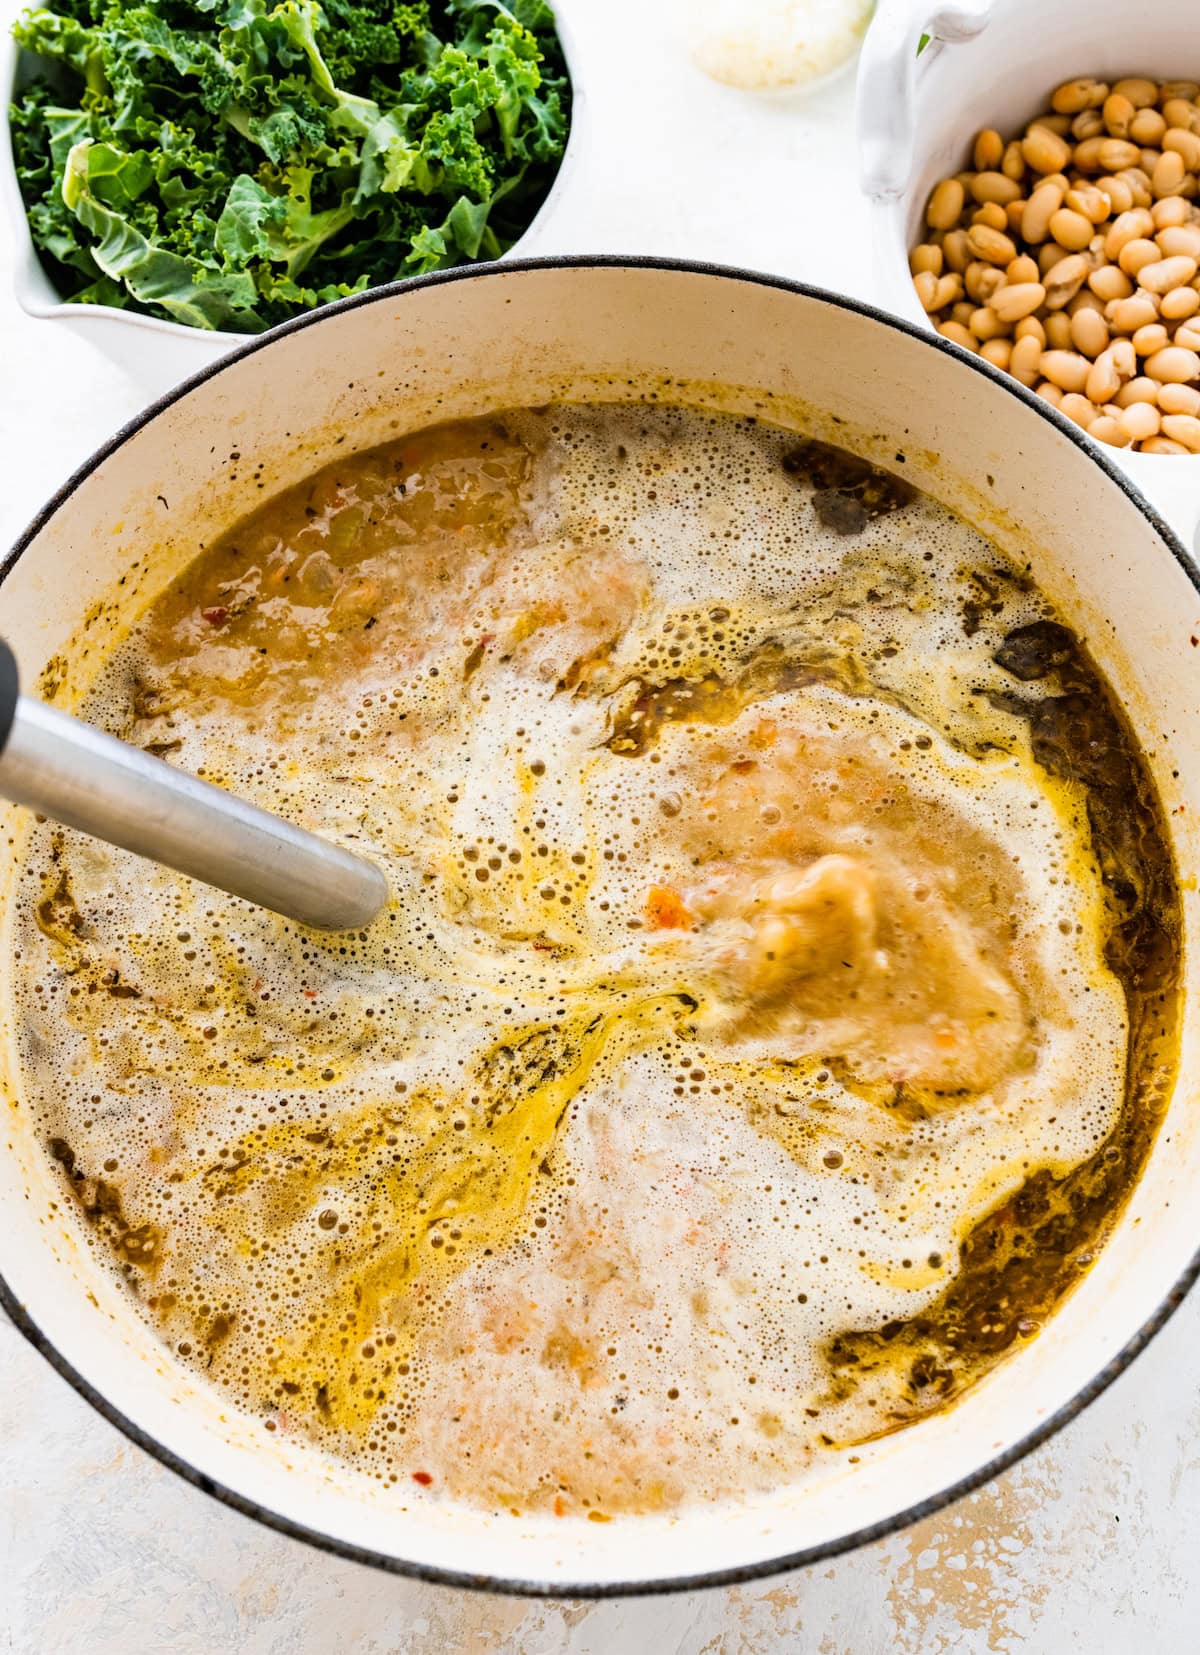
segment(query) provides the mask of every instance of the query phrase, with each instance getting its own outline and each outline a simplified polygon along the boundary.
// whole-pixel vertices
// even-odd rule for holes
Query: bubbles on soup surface
[[[140,745],[381,861],[393,901],[368,932],[321,936],[47,824],[34,830],[22,877],[17,984],[25,1087],[97,1248],[124,1274],[167,1344],[274,1431],[309,1439],[370,1477],[509,1509],[613,1515],[765,1488],[800,1474],[813,1455],[890,1428],[950,1399],[1052,1309],[1134,1176],[1172,1053],[1175,892],[1146,773],[1088,660],[1027,579],[970,529],[896,476],[765,426],[675,408],[559,408],[427,431],[339,463],[259,510],[185,571],[108,661],[87,713]]]

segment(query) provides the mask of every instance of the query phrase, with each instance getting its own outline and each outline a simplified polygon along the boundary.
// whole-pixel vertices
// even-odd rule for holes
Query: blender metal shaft
[[[387,898],[387,882],[380,867],[56,709],[17,693],[16,667],[8,647],[0,641],[0,794],[58,821],[308,925],[328,929],[351,929],[367,924],[380,911]]]

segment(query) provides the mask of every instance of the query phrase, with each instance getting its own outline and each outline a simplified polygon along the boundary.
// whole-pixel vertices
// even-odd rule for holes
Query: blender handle
[[[861,186],[868,197],[881,201],[902,196],[910,181],[915,132],[914,96],[920,38],[925,33],[934,42],[954,43],[970,40],[985,29],[995,0],[963,0],[938,7],[935,0],[881,0],[863,45],[858,72],[856,97]]]
[[[387,900],[388,886],[382,870],[376,865],[57,709],[20,694],[17,664],[9,646],[0,639],[0,795],[62,823],[308,925],[329,929],[354,929],[372,921]]]
[[[2,757],[13,726],[20,697],[18,668],[12,651],[4,640],[0,640],[0,757]]]

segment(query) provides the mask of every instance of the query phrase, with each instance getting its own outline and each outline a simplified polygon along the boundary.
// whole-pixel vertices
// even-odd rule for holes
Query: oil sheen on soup
[[[340,461],[258,510],[201,553],[112,653],[84,711],[124,738],[380,861],[391,882],[387,913],[360,934],[318,934],[50,824],[34,828],[20,878],[17,990],[23,1087],[85,1231],[169,1347],[262,1423],[416,1499],[458,1498],[495,1510],[615,1517],[762,1490],[801,1476],[816,1458],[904,1426],[945,1405],[1037,1330],[1093,1258],[1137,1174],[1170,1086],[1177,1005],[1177,891],[1149,775],[1103,678],[1021,568],[892,470],[756,422],[679,408],[565,406],[431,429]]]

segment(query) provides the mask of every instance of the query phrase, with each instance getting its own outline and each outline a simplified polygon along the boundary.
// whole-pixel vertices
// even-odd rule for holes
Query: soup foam
[[[881,1366],[850,1384],[829,1353],[844,1332],[943,1320],[972,1230],[1043,1172],[1062,1179],[1103,1149],[1128,1103],[1127,992],[1108,961],[1114,910],[1097,862],[1086,786],[1045,767],[1030,736],[1048,683],[1002,666],[1006,641],[1057,626],[1029,577],[936,501],[776,429],[683,409],[570,407],[439,429],[342,462],[250,517],[192,565],[114,653],[85,711],[92,720],[382,862],[393,892],[387,915],[363,934],[324,937],[48,823],[34,830],[21,879],[18,991],[24,1087],[104,1256],[123,1273],[164,1340],[272,1430],[306,1436],[371,1477],[504,1509],[632,1513],[743,1493],[798,1476],[812,1457],[912,1417],[913,1372]]]

